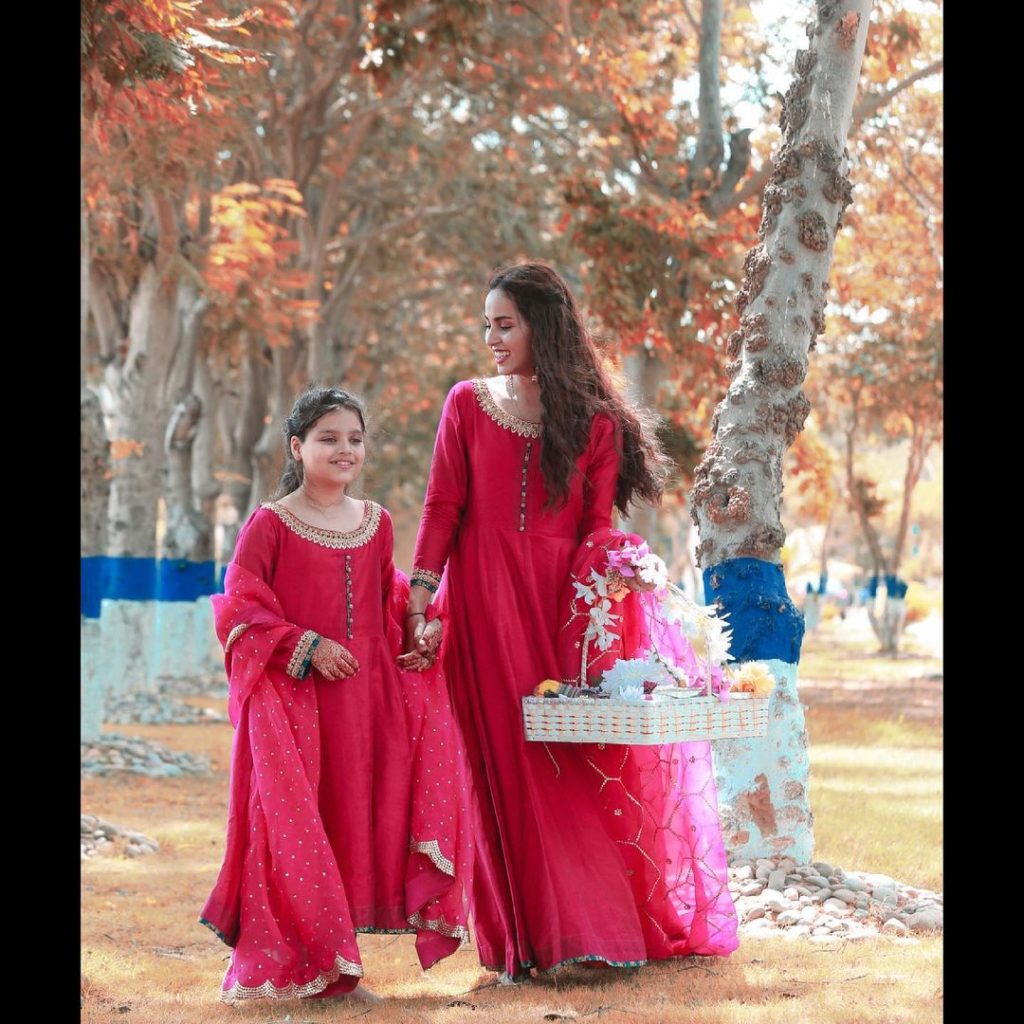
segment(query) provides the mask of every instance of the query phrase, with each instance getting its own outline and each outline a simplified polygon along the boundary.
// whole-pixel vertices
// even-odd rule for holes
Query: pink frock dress
[[[718,818],[709,744],[651,748],[590,744],[544,744],[525,741],[520,702],[541,680],[565,676],[559,638],[568,618],[564,595],[573,564],[609,532],[619,466],[615,424],[608,415],[595,415],[564,506],[545,510],[546,492],[540,466],[541,428],[501,410],[483,379],[456,383],[446,398],[438,430],[411,576],[440,582],[436,600],[452,624],[444,666],[469,758],[476,810],[472,920],[481,963],[514,974],[590,960],[616,966],[636,966],[653,959],[692,954],[725,955],[737,947],[736,924]]]
[[[216,620],[228,667],[230,716],[236,729],[225,863],[200,919],[234,948],[221,995],[226,1000],[332,995],[352,989],[363,972],[354,933],[365,931],[412,932],[424,968],[456,950],[467,936],[468,887],[472,861],[464,756],[439,665],[426,673],[402,672],[394,662],[401,649],[408,580],[392,565],[393,527],[387,510],[367,500],[362,523],[355,531],[339,532],[310,527],[276,502],[257,508],[240,532],[223,595],[214,597]],[[350,679],[326,680],[311,665],[312,652],[323,636],[341,642],[357,659],[360,668]]]

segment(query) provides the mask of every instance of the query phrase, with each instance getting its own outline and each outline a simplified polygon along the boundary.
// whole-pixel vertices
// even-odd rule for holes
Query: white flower
[[[619,617],[610,612],[611,602],[606,599],[602,599],[599,604],[595,604],[590,611],[590,619],[592,623],[601,626],[606,626],[612,622],[616,621]]]
[[[668,572],[664,561],[657,554],[649,553],[633,564],[642,582],[655,584],[659,588],[667,586],[668,581]]]
[[[645,696],[643,686],[627,686],[619,689],[616,697],[620,700],[630,702],[639,702],[643,700]]]
[[[590,620],[585,631],[585,638],[594,640],[601,651],[607,651],[616,640],[616,635],[606,628],[621,618],[611,612],[611,601],[603,599],[598,603],[593,605],[590,610]]]
[[[731,630],[726,628],[724,622],[716,617],[708,620],[705,634],[708,646],[708,656],[713,663],[723,665],[727,660],[731,644],[732,634]]]
[[[675,588],[670,586],[660,604],[659,611],[666,622],[682,624],[686,623],[691,616],[688,608],[685,602],[678,599]]]
[[[576,599],[583,598],[587,604],[592,605],[596,599],[596,596],[593,589],[575,580],[573,584],[576,591]]]
[[[653,652],[645,659],[621,659],[603,673],[601,688],[614,696],[620,695],[623,690],[638,687],[642,690],[645,682],[660,684],[673,682],[665,666]]]
[[[649,665],[647,659],[621,659],[603,673],[601,684],[602,689],[614,695],[624,688],[636,686],[641,686],[646,679]]]
[[[601,598],[609,598],[607,580],[605,576],[592,568],[591,573],[591,578],[593,581],[594,589]]]

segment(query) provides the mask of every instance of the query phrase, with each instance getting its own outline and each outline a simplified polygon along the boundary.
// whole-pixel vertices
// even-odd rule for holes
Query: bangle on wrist
[[[420,586],[432,593],[436,592],[441,581],[440,574],[421,568],[414,568],[410,576],[410,586]]]
[[[426,612],[407,612],[405,618],[409,618],[417,616],[421,616],[426,617]]]

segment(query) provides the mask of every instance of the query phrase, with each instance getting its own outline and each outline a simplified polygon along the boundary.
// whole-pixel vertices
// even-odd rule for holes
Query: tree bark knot
[[[710,500],[708,504],[708,515],[712,522],[718,525],[729,524],[736,525],[749,519],[751,507],[751,496],[744,488],[738,485],[728,488],[726,505],[716,504]]]
[[[779,385],[785,388],[798,387],[806,377],[806,365],[804,361],[785,356],[776,356],[772,358],[762,358],[753,364],[753,377],[758,383]]]
[[[821,23],[827,24],[835,19],[842,5],[842,0],[817,0],[817,7],[818,17]]]
[[[851,11],[846,13],[839,21],[836,27],[836,31],[839,38],[840,47],[845,50],[850,49],[855,41],[860,22],[860,13]]]
[[[848,177],[837,172],[833,172],[826,180],[822,188],[822,192],[827,201],[841,204],[841,209],[845,209],[852,201],[852,184]]]
[[[817,63],[818,58],[816,50],[798,50],[795,59],[795,67],[796,73],[800,76],[807,76]]]
[[[742,545],[736,552],[737,557],[751,557],[768,560],[784,545],[786,537],[784,530],[779,527],[767,524],[763,524],[751,532]],[[780,606],[779,611],[785,610],[785,606]]]
[[[744,262],[745,281],[737,297],[736,307],[739,314],[742,314],[747,305],[757,297],[763,289],[766,278],[771,265],[771,260],[763,246],[759,245],[749,251]]]
[[[806,247],[816,252],[823,252],[827,250],[830,239],[830,231],[827,223],[822,215],[816,211],[809,211],[798,218],[798,239]]]
[[[821,138],[809,140],[801,144],[798,151],[801,156],[813,159],[817,168],[826,173],[832,173],[838,169],[840,160],[840,153],[832,146]]]

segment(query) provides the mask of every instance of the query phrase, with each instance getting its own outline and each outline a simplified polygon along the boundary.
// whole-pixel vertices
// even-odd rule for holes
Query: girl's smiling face
[[[346,487],[360,476],[365,456],[364,431],[357,413],[349,409],[336,409],[320,417],[309,429],[304,440],[293,435],[290,440],[291,452],[296,461],[302,464],[303,480],[315,485],[331,487],[341,484]]]

